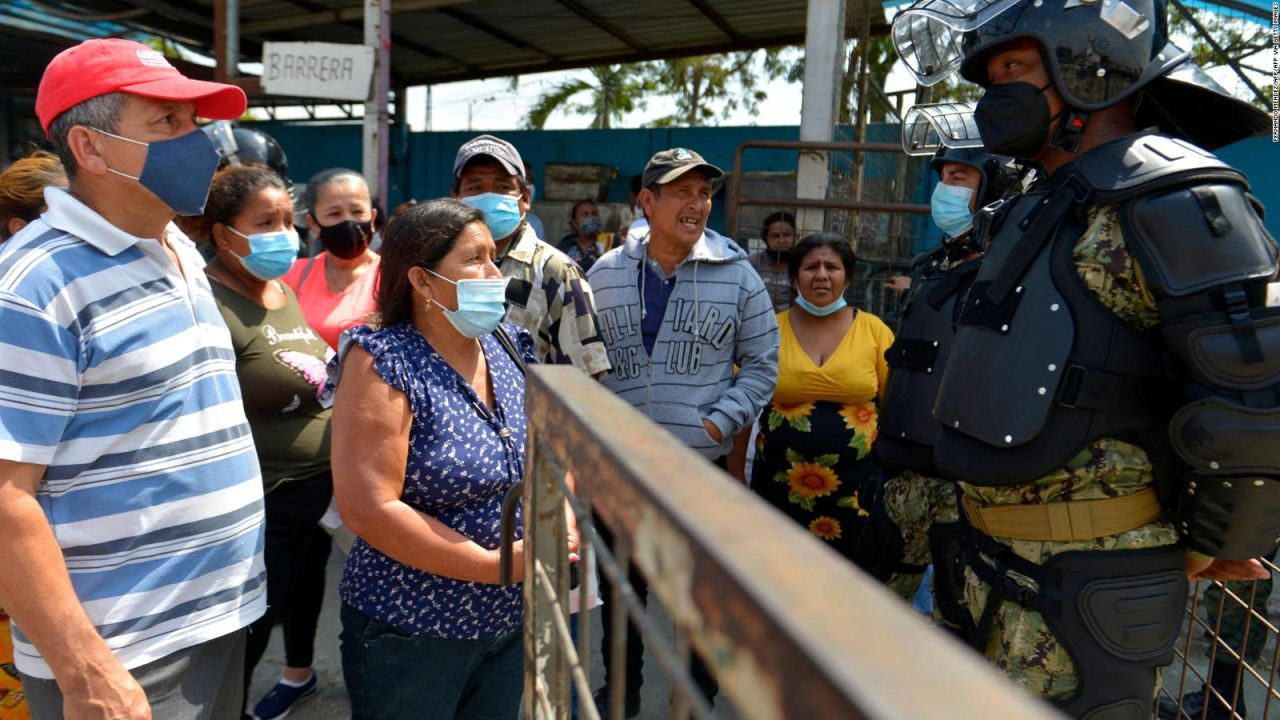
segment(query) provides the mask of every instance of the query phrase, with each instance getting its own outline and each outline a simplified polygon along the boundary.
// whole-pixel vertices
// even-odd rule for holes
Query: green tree
[[[673,114],[657,119],[653,124],[660,127],[683,126],[697,127],[725,118],[741,107],[754,116],[766,95],[759,87],[756,50],[723,54],[672,59],[648,65],[647,76],[657,93],[670,96],[675,100],[676,110]]]
[[[542,129],[551,115],[557,112],[591,116],[590,129],[609,129],[627,113],[645,107],[647,98],[652,89],[639,64],[591,67],[588,76],[574,78],[559,84],[540,96],[525,118],[524,127],[528,129]]]
[[[1226,79],[1228,88],[1237,81],[1239,86],[1234,92],[1239,97],[1265,109],[1270,109],[1261,96],[1259,85],[1268,83],[1272,74],[1271,52],[1272,36],[1258,23],[1233,15],[1227,11],[1193,8],[1182,2],[1181,7],[1171,4],[1169,8],[1170,30],[1175,42],[1181,47],[1190,46],[1193,61],[1206,70],[1234,65],[1245,77],[1215,73],[1215,79]],[[1247,78],[1248,88],[1244,87]]]

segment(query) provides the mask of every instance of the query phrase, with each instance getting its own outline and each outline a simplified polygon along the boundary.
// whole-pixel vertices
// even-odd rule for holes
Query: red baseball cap
[[[143,44],[123,39],[92,39],[60,52],[47,66],[40,83],[36,101],[36,112],[42,127],[48,136],[50,125],[57,116],[81,102],[112,92],[122,92],[152,99],[195,102],[197,116],[210,119],[235,119],[244,113],[248,102],[243,90],[236,86],[187,78],[169,63],[163,54]]]

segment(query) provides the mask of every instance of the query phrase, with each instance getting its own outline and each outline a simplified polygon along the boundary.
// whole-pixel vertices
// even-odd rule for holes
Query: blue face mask
[[[505,307],[507,278],[491,279],[465,279],[454,281],[428,269],[426,270],[433,275],[456,286],[458,310],[450,310],[432,298],[432,302],[441,308],[445,316],[460,334],[470,338],[476,338],[494,331],[503,319],[506,311]]]
[[[973,214],[970,209],[970,203],[974,195],[974,189],[938,183],[933,190],[931,201],[931,215],[936,225],[946,234],[951,237],[958,237],[973,227]]]
[[[253,276],[264,281],[274,280],[287,272],[298,255],[300,242],[296,233],[293,229],[247,235],[232,227],[226,226],[234,233],[249,240],[250,252],[247,256],[235,255],[243,267]]]
[[[149,143],[138,141],[101,130],[96,131],[109,137],[147,147],[146,157],[141,174],[136,177],[108,167],[109,172],[137,181],[161,200],[179,216],[195,216],[203,213],[211,184],[219,163],[220,157],[214,141],[199,128],[189,133],[169,140]]]
[[[797,293],[795,299],[795,304],[810,314],[819,317],[824,317],[832,314],[846,307],[847,303],[842,293],[838,299],[827,305],[819,307],[814,305],[804,298],[801,294]]]
[[[495,241],[500,241],[506,238],[516,231],[523,219],[518,205],[519,197],[495,193],[483,193],[477,195],[461,198],[461,202],[471,207],[481,210],[484,215],[484,219]]]
[[[602,230],[602,221],[597,217],[589,217],[582,220],[579,224],[579,230],[581,235],[588,236],[594,236]]]

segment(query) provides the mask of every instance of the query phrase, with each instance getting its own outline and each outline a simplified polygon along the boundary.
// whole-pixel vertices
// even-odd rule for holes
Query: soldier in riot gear
[[[913,275],[900,319],[900,328],[893,347],[886,353],[891,372],[881,413],[876,451],[889,477],[867,505],[872,513],[860,539],[858,563],[906,599],[915,596],[928,563],[954,561],[960,532],[958,505],[953,482],[938,477],[931,450],[939,429],[930,416],[939,380],[952,340],[957,303],[976,272],[981,249],[972,230],[976,210],[1001,198],[1014,188],[1017,177],[1007,158],[994,157],[980,148],[941,148],[930,163],[940,178],[931,201],[933,220],[945,232],[939,245],[916,258],[912,264]],[[934,581],[935,619],[949,626],[960,627],[958,597],[949,572]]]
[[[991,231],[986,253],[958,312],[958,326],[932,414],[942,427],[933,453],[940,472],[959,480],[964,514],[974,529],[963,556],[963,597],[976,645],[1013,679],[1079,718],[1128,720],[1151,717],[1157,669],[1171,661],[1190,578],[1239,579],[1266,575],[1255,558],[1273,550],[1280,525],[1280,310],[1277,306],[1277,249],[1263,228],[1245,177],[1206,152],[1265,129],[1265,115],[1223,93],[1167,40],[1163,4],[1147,0],[1002,0],[958,6],[949,0],[921,0],[895,22],[895,39],[910,68],[932,75],[958,60],[963,77],[985,88],[974,115],[986,149],[1038,164],[1044,172],[1025,193],[985,212]]]

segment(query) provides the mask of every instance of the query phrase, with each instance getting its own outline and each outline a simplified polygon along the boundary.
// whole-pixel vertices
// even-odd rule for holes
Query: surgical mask
[[[298,255],[300,240],[293,229],[247,235],[227,225],[230,231],[249,240],[250,252],[247,256],[235,256],[248,273],[259,279],[265,281],[274,280],[287,272]]]
[[[602,223],[598,217],[588,217],[579,222],[579,234],[586,236],[594,236],[602,230]]]
[[[804,296],[796,292],[795,303],[810,314],[819,317],[824,317],[839,311],[847,306],[847,302],[842,293],[836,300],[829,304],[821,307],[814,305],[803,297]]]
[[[139,176],[133,176],[108,167],[109,172],[138,182],[162,201],[179,216],[197,216],[203,213],[213,178],[219,163],[220,157],[214,141],[200,129],[172,139],[148,143],[128,138],[95,128],[97,132],[110,137],[147,148],[143,169]]]
[[[456,286],[458,310],[449,310],[433,298],[431,301],[441,308],[445,316],[458,332],[469,338],[477,338],[492,332],[499,326],[506,312],[505,306],[507,278],[489,279],[471,279],[451,280],[427,268],[429,273]]]
[[[970,209],[970,203],[975,193],[973,189],[938,182],[933,191],[931,201],[931,213],[933,221],[948,237],[958,237],[973,227],[973,214]]]
[[[1052,123],[1057,116],[1051,117],[1048,99],[1044,95],[1050,84],[1040,88],[1025,82],[990,84],[976,105],[974,116],[984,147],[990,154],[1005,155],[1020,159],[1031,159],[1038,155],[1048,141]]]
[[[351,220],[346,220],[335,224],[327,226],[321,226],[318,237],[326,251],[340,259],[353,259],[363,254],[370,244],[372,236],[372,221],[358,222]]]
[[[471,207],[481,210],[484,215],[484,219],[495,241],[500,241],[507,238],[515,232],[523,219],[519,208],[518,197],[510,195],[495,193],[484,193],[462,198],[461,202]]]

